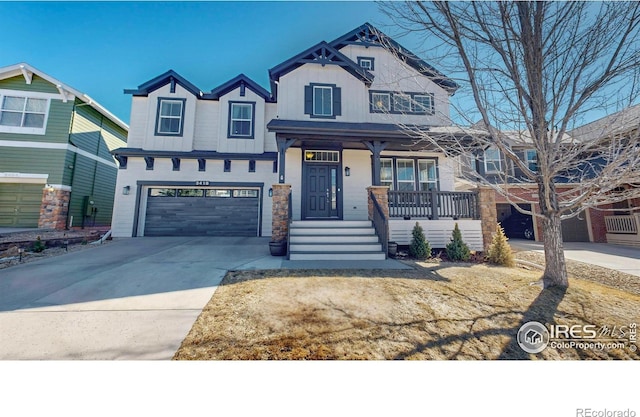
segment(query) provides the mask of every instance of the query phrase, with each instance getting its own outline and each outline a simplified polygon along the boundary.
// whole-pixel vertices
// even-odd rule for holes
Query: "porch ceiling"
[[[291,120],[273,119],[267,125],[268,131],[276,133],[277,138],[298,140],[291,146],[300,146],[304,143],[313,143],[340,144],[342,148],[359,149],[367,149],[363,142],[370,141],[380,141],[387,142],[386,150],[405,150],[409,151],[428,150],[436,150],[433,145],[419,136],[423,134],[442,136],[442,141],[451,141],[451,133],[444,134],[437,132],[433,132],[431,126],[401,126],[392,124],[374,123],[359,123],[324,121]]]

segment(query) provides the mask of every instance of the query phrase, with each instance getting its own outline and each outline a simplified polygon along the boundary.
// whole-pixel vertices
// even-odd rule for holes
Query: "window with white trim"
[[[369,71],[373,71],[374,69],[374,58],[372,57],[357,57],[357,62],[360,67],[364,69]]]
[[[229,121],[229,128],[228,137],[233,138],[241,138],[254,139],[254,118],[255,110],[254,103],[230,102]]]
[[[380,159],[380,181],[381,185],[385,186],[389,186],[392,191],[394,189],[393,184],[393,159]]]
[[[412,109],[414,113],[423,113],[432,114],[434,113],[433,98],[433,94],[415,94],[412,101],[413,109]]]
[[[403,113],[411,113],[411,97],[403,93],[393,93],[393,108],[394,112]]]
[[[390,93],[386,92],[372,92],[371,94],[372,112],[389,112],[391,109],[391,102]]]
[[[0,94],[0,132],[34,134],[45,134],[48,113],[50,100],[47,98],[34,97],[11,93],[9,94]]]
[[[438,186],[437,172],[435,160],[418,160],[418,177],[420,189],[418,190],[422,191],[437,190]]]
[[[396,159],[396,167],[398,190],[401,191],[415,191],[415,167],[413,159]]]
[[[161,136],[182,136],[183,131],[185,99],[178,99],[158,98],[158,108],[156,130],[156,135]]]
[[[484,151],[484,163],[485,173],[499,173],[502,171],[501,164],[501,155],[499,150],[494,148],[490,148]]]
[[[538,170],[538,166],[537,153],[535,149],[527,149],[529,150],[525,150],[525,162],[527,166],[531,171],[535,172]]]
[[[318,116],[333,116],[333,91],[332,87],[328,86],[313,86],[313,115]]]

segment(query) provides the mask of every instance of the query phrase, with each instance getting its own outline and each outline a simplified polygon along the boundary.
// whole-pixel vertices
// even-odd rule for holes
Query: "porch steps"
[[[291,223],[290,237],[289,260],[385,260],[385,255],[374,229],[370,221],[295,221]]]

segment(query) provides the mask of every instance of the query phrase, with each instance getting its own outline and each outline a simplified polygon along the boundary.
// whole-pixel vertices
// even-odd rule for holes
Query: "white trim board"
[[[39,149],[46,149],[67,150],[104,164],[117,169],[116,163],[97,156],[69,144],[26,141],[8,141],[0,140],[0,147],[30,148]]]

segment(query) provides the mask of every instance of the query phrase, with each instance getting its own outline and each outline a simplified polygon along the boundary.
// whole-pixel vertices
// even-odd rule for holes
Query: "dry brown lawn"
[[[482,264],[434,264],[412,263],[414,270],[341,271],[232,271],[228,273],[175,355],[174,359],[226,360],[309,359],[385,360],[392,359],[640,359],[639,353],[628,348],[598,351],[589,349],[556,349],[549,347],[539,354],[527,354],[516,344],[516,334],[522,324],[530,320],[559,324],[588,324],[618,328],[640,320],[640,296],[589,281],[571,278],[569,290],[544,290],[534,283],[540,278],[540,271],[517,268],[492,267]]]

